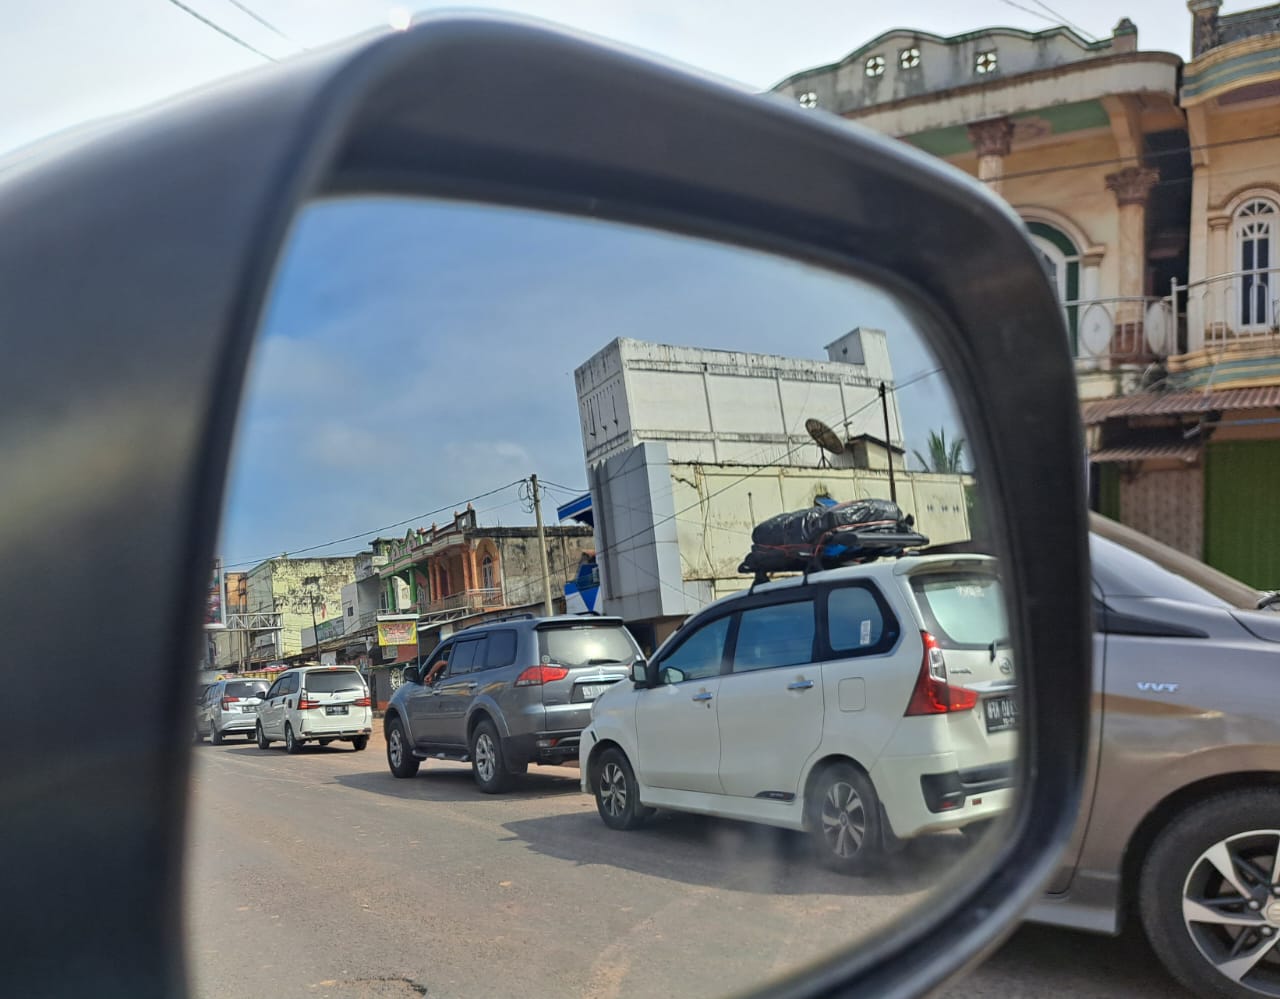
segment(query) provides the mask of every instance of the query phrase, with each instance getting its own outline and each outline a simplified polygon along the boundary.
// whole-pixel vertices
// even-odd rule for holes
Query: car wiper
[[[990,661],[995,661],[998,649],[1000,646],[1007,647],[1010,645],[1010,639],[1006,637],[994,639],[988,647],[989,649]]]

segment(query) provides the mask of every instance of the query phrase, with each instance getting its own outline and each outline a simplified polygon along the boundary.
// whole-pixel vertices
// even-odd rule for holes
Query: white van
[[[366,748],[372,729],[372,710],[369,690],[359,670],[348,666],[304,666],[281,673],[266,693],[259,708],[255,733],[259,749],[267,749],[273,741],[283,741],[289,754],[299,753],[306,742],[313,741],[325,746],[336,740],[350,741],[357,752]]]

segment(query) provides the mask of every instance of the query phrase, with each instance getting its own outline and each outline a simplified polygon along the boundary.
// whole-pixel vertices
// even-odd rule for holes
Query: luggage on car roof
[[[863,499],[828,506],[820,504],[808,509],[779,514],[758,524],[752,532],[752,548],[738,569],[741,573],[758,573],[812,570],[872,560],[881,557],[899,555],[907,549],[928,545],[929,538],[913,530],[914,520],[892,501],[883,499]]]

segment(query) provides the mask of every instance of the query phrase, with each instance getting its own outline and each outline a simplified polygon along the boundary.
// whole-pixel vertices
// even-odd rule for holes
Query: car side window
[[[280,693],[286,695],[290,695],[296,692],[299,688],[299,677],[297,673],[285,678]]]
[[[812,599],[757,607],[741,612],[733,656],[732,672],[738,673],[814,662],[814,640],[816,632],[815,605]]]
[[[896,625],[885,620],[885,615],[874,593],[866,586],[845,586],[829,591],[827,607],[827,636],[830,650],[840,657],[878,652],[886,638],[893,639],[886,631],[896,631]]]
[[[725,615],[704,625],[693,632],[659,662],[659,676],[662,683],[674,683],[709,678],[719,675],[722,669],[725,645],[732,615]]]
[[[269,700],[277,696],[280,692],[281,681],[278,680],[272,684],[264,697],[265,700]]]
[[[517,633],[513,630],[502,630],[489,633],[488,640],[482,666],[476,668],[489,669],[500,668],[512,665],[515,661],[517,648]]]
[[[447,670],[447,675],[454,676],[471,672],[483,661],[485,638],[457,642]]]

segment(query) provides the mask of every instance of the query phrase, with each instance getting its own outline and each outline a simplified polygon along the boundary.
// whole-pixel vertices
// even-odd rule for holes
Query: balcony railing
[[[1072,334],[1078,366],[1084,369],[1103,369],[1120,365],[1145,363],[1177,350],[1178,336],[1177,320],[1169,299],[1152,296],[1138,296],[1071,300],[1062,303],[1067,325]]]
[[[425,594],[421,595],[416,609],[422,614],[473,612],[500,607],[504,605],[503,592],[500,588],[482,588],[464,591],[446,596],[433,601],[429,600]]]
[[[1201,347],[1215,347],[1238,343],[1258,342],[1280,334],[1280,267],[1231,272],[1183,285],[1173,284],[1172,293],[1184,307],[1189,342],[1184,349],[1195,350]],[[1202,343],[1196,334],[1203,331]]]

